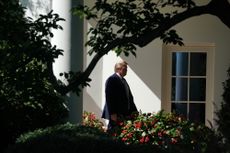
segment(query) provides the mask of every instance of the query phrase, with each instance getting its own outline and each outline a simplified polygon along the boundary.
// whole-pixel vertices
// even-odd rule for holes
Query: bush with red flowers
[[[207,152],[207,150],[211,150],[209,146],[212,146],[212,151],[217,150],[211,145],[218,143],[217,137],[215,136],[215,132],[211,129],[201,124],[196,124],[189,121],[179,116],[172,113],[166,113],[162,111],[156,113],[142,113],[134,115],[129,119],[119,123],[117,128],[112,135],[119,140],[120,140],[127,144],[147,144],[156,145],[163,149],[183,150],[195,152]]]
[[[114,139],[124,142],[126,144],[133,145],[137,144],[150,145],[158,146],[160,149],[165,150],[171,152],[176,152],[180,153],[185,152],[211,153],[217,152],[221,153],[222,146],[221,142],[216,134],[214,130],[202,124],[193,123],[189,121],[182,117],[172,113],[168,113],[161,111],[157,113],[134,113],[129,117],[123,120],[117,121],[117,127],[110,133]],[[94,113],[84,111],[83,116],[83,121],[82,123],[84,126],[95,127],[103,130],[103,123],[98,119],[96,117]]]
[[[96,117],[95,113],[91,112],[84,111],[82,117],[82,125],[85,126],[94,127],[104,131],[104,126],[103,122],[102,122]]]

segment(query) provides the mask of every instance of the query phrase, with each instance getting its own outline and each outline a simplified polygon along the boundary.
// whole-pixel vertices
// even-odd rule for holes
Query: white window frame
[[[167,112],[171,112],[171,74],[172,64],[171,66],[172,60],[172,52],[203,52],[207,53],[206,82],[206,98],[205,104],[206,102],[205,109],[205,124],[210,127],[210,122],[213,126],[214,120],[214,91],[214,64],[215,44],[213,43],[185,43],[185,45],[184,46],[174,45],[167,45],[163,44],[162,49],[163,53],[162,58],[162,93],[162,101],[161,106],[163,110]]]

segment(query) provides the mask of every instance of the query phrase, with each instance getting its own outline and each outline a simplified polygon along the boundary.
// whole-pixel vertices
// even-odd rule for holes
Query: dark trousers
[[[107,129],[110,130],[111,130],[117,126],[115,122],[111,120],[110,119],[108,125]]]

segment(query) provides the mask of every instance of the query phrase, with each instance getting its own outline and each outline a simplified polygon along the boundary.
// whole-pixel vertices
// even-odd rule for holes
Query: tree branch
[[[50,72],[52,82],[57,85],[55,85],[57,91],[63,95],[71,91],[78,86],[82,84],[81,83],[86,81],[98,62],[103,56],[116,47],[128,43],[132,43],[140,47],[144,47],[152,41],[159,37],[168,30],[172,27],[181,22],[192,17],[193,17],[205,14],[209,14],[217,16],[224,24],[230,28],[230,22],[229,18],[230,10],[230,5],[228,1],[229,0],[212,0],[209,4],[202,6],[198,6],[188,9],[185,11],[177,14],[171,18],[170,19],[166,19],[159,24],[158,28],[151,30],[150,29],[146,30],[143,34],[138,37],[135,35],[128,37],[123,37],[117,38],[115,39],[102,50],[98,51],[94,56],[92,60],[84,72],[79,75],[72,83],[66,86],[62,86],[58,85],[57,81],[53,73]]]
[[[218,17],[222,22],[223,23],[229,28],[230,28],[230,15],[229,17],[230,11],[230,2],[229,4],[228,0],[213,0],[209,3],[209,7],[210,11],[209,13]]]
[[[143,47],[155,39],[161,36],[161,34],[170,29],[170,28],[183,21],[190,18],[191,17],[197,16],[205,14],[209,14],[217,16],[224,24],[230,28],[230,21],[229,17],[230,11],[230,5],[228,1],[229,0],[212,0],[210,3],[204,6],[196,7],[192,8],[181,13],[176,15],[170,19],[167,20],[163,22],[159,26],[159,27],[151,31],[147,31],[142,35],[138,38],[133,40],[133,43],[141,47]]]

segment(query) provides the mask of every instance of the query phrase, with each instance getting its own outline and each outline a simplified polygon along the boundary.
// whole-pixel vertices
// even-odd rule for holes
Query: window
[[[214,59],[214,45],[205,43],[203,44],[185,44],[185,46],[165,45],[163,47],[163,56],[162,89],[162,109],[168,112],[174,112],[194,122],[205,123],[207,126],[209,122],[213,123],[213,83]]]

